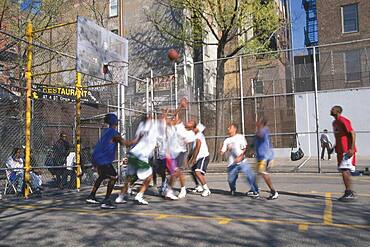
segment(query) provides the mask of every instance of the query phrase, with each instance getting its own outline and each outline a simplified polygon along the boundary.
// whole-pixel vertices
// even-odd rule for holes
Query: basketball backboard
[[[128,40],[111,32],[111,31],[99,26],[94,22],[84,17],[79,16],[77,23],[77,71],[100,79],[127,84],[128,78],[127,79],[128,59]],[[111,64],[123,64],[122,69],[126,71],[120,71],[121,75],[114,75],[111,73],[104,73],[103,70],[104,65],[108,66]]]

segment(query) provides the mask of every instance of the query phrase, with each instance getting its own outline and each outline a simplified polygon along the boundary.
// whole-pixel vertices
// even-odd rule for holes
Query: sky
[[[288,0],[291,1],[292,15],[292,23],[293,43],[293,48],[301,48],[305,47],[304,40],[304,29],[306,21],[305,20],[305,11],[302,5],[302,0]]]
[[[32,7],[34,12],[35,11],[41,6],[41,4],[42,0],[24,0],[19,2],[21,3],[20,6],[21,10],[26,10]]]

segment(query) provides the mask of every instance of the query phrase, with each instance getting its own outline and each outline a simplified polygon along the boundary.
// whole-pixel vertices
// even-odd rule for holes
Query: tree
[[[25,33],[28,21],[31,21],[33,26],[33,30],[43,29],[55,24],[60,16],[64,13],[66,8],[65,1],[61,0],[25,0],[21,1],[9,0],[0,0],[0,25],[1,29],[6,31],[19,38],[25,40],[26,38]],[[20,85],[24,78],[24,69],[26,62],[26,51],[27,43],[6,35],[2,35],[0,41],[2,43],[3,43],[1,52],[13,49],[16,50],[17,54],[16,61],[13,61],[7,68],[7,70],[14,70],[18,72],[17,80]],[[33,37],[34,41],[40,44],[47,45],[56,50],[64,50],[68,45],[71,38],[71,33],[69,32],[59,36],[54,41],[52,46],[48,43],[49,31],[35,33]],[[46,56],[46,50],[42,51],[45,53],[39,52],[45,57],[41,59],[41,56],[34,58],[33,69],[45,70],[46,65],[56,58],[56,54],[49,52]]]
[[[170,23],[179,20],[166,20],[166,22],[161,21],[160,11],[155,13],[150,17],[153,24],[157,27],[159,31],[165,34],[170,38],[179,40],[194,48],[196,52],[202,45],[217,46],[216,93],[216,99],[223,99],[224,89],[225,63],[232,57],[240,53],[261,52],[267,50],[271,40],[275,33],[286,24],[277,16],[277,7],[273,0],[157,0],[158,3],[165,8],[172,9],[182,14],[182,26],[181,30],[173,29]],[[216,136],[220,136],[224,131],[222,128],[222,117],[223,101],[216,101]],[[215,143],[215,150],[213,160],[218,160],[219,143],[216,138]],[[205,42],[204,36],[209,35],[214,36],[216,42],[212,43]]]
[[[109,1],[95,0],[83,0],[85,1],[81,1],[82,7],[86,9],[86,14],[87,14],[98,23],[97,24],[103,27],[106,27],[108,21],[107,14],[109,5]]]

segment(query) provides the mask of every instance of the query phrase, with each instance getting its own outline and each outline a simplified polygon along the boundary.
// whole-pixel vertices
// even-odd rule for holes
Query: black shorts
[[[184,169],[184,165],[186,154],[186,152],[181,152],[176,158],[177,167],[182,169],[183,167]]]
[[[209,156],[199,159],[194,165],[193,164],[192,171],[200,171],[204,176],[206,173],[207,167],[209,163]]]
[[[162,172],[166,170],[166,159],[155,159],[152,164],[153,169],[157,174],[161,174]]]
[[[117,173],[115,169],[112,164],[109,164],[105,165],[97,165],[97,171],[100,177],[104,178],[102,179],[107,179],[113,177],[117,177]]]

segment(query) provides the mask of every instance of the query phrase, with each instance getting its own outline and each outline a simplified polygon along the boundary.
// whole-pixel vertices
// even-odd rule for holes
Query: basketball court
[[[270,201],[245,197],[242,192],[248,191],[243,177],[239,177],[237,188],[240,193],[233,197],[229,195],[226,180],[226,174],[208,174],[208,180],[212,193],[210,197],[204,198],[190,193],[185,200],[167,201],[148,192],[147,198],[150,204],[146,206],[136,205],[131,199],[127,204],[119,205],[116,210],[103,210],[98,207],[85,204],[85,200],[90,188],[83,188],[82,192],[50,196],[40,201],[9,201],[2,204],[0,220],[2,245],[15,244],[30,240],[39,245],[51,244],[51,239],[66,245],[93,245],[107,246],[118,245],[133,246],[139,244],[145,246],[177,245],[184,246],[234,245],[309,246],[313,245],[328,246],[334,244],[338,246],[365,246],[370,239],[370,195],[368,191],[370,183],[369,177],[354,177],[354,183],[358,198],[356,201],[347,203],[336,201],[342,194],[341,178],[337,175],[287,174],[273,174],[272,178],[281,195],[278,200]],[[268,192],[262,192],[262,197],[267,197]],[[103,197],[104,191],[100,191],[99,198]],[[192,186],[190,177],[186,181]],[[266,189],[261,182],[262,189]]]

